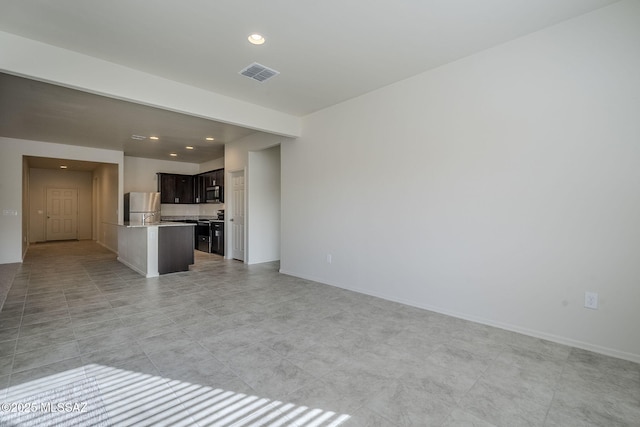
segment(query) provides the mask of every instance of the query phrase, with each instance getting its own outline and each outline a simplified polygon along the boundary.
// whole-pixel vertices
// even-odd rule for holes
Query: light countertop
[[[162,221],[164,222],[149,223],[145,224],[141,224],[135,223],[136,224],[126,223],[126,222],[120,226],[130,228],[141,228],[156,227],[154,226],[161,227],[187,226],[193,227],[197,224],[191,223],[178,222],[174,222]]]
[[[221,220],[216,217],[218,216],[162,216],[161,219],[163,221],[182,221],[189,220],[191,221],[204,220],[216,222],[224,222],[224,220]]]

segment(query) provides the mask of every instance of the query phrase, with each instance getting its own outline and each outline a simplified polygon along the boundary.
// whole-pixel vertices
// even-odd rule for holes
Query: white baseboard
[[[160,275],[158,274],[148,274],[144,271],[134,265],[119,257],[117,257],[117,260],[131,269],[135,271],[140,274],[146,278],[158,277]]]
[[[371,296],[438,313],[485,325],[490,326],[557,343],[633,362],[640,363],[640,355],[621,351],[614,349],[584,342],[566,337],[555,335],[510,324],[500,322],[465,314],[435,306],[424,304],[420,304],[383,294],[368,291],[355,287],[347,286],[336,283],[328,283],[323,279],[294,272],[280,269],[280,273],[312,281]]]
[[[118,254],[117,250],[110,247],[102,242],[98,240],[96,240],[96,244],[97,243],[103,247],[117,255]]]

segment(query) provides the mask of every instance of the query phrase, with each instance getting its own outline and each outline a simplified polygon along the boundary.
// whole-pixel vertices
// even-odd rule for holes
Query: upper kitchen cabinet
[[[191,204],[195,203],[194,188],[194,177],[189,175],[170,174],[158,173],[158,190],[161,194],[161,203],[172,204]]]
[[[194,192],[194,180],[193,176],[181,175],[177,175],[176,181],[176,190],[177,202],[175,203],[191,204],[195,203]]]
[[[211,187],[218,186],[222,187],[224,184],[224,169],[220,169],[212,171],[202,174],[204,181],[205,187]]]
[[[161,194],[161,203],[176,203],[176,175],[170,174],[158,173],[158,190]]]
[[[224,194],[223,190],[224,182],[224,168],[200,174],[194,177],[196,184],[196,203],[224,203]]]
[[[193,176],[194,190],[195,203],[205,203],[205,185],[204,176],[201,174]]]
[[[224,169],[220,169],[216,171],[215,171],[217,175],[217,185],[221,186],[219,187],[224,187],[224,181],[225,173]]]

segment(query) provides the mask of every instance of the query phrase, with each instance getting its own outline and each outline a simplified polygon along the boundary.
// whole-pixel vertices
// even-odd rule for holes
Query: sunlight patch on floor
[[[16,418],[16,411],[25,409],[24,405],[71,404],[84,402],[44,402],[42,398],[56,399],[42,392],[80,386],[88,379],[95,379],[99,388],[99,396],[87,396],[86,400],[92,402],[80,413],[74,414],[74,425],[82,425],[84,416],[88,420],[97,412],[107,412],[109,424],[121,426],[183,426],[274,427],[283,426],[316,427],[337,427],[349,419],[350,415],[270,399],[171,379],[94,364],[66,371],[14,386],[1,391],[6,397],[4,401],[13,404],[13,415],[8,411],[0,412],[0,423],[18,427],[29,427],[37,425],[30,417]],[[39,417],[45,417],[37,422],[41,423],[48,415],[40,412]]]

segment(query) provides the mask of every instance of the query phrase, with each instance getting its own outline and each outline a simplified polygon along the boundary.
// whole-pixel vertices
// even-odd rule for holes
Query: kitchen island
[[[159,222],[146,224],[128,224],[118,225],[118,261],[146,277],[156,277],[162,274],[184,271],[188,271],[190,265],[194,264],[194,230],[195,224],[175,222]]]

